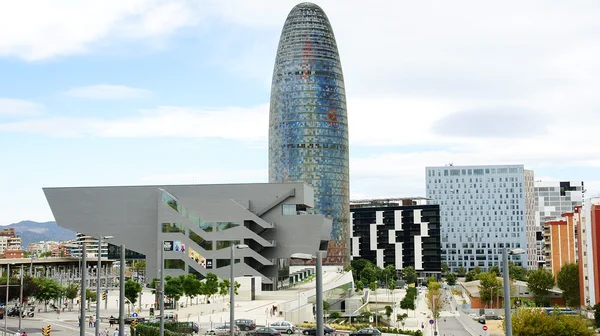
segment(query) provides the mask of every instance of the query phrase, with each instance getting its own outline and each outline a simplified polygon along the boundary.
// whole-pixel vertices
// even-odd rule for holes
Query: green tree
[[[562,314],[547,314],[542,310],[536,310],[520,308],[513,314],[512,321],[513,334],[517,336],[571,336],[575,335],[582,336],[590,336],[595,335],[595,331],[589,328],[589,322],[583,316],[576,314],[572,315]]]
[[[146,262],[145,260],[141,260],[134,263],[134,265],[133,270],[138,273],[143,272],[145,271],[146,267]]]
[[[374,292],[376,291],[377,287],[377,283],[376,281],[372,281],[369,285],[369,289]]]
[[[378,278],[378,272],[375,266],[371,264],[370,264],[362,270],[362,272],[360,275],[360,279],[366,283],[370,283],[377,280]]]
[[[387,316],[388,320],[389,320],[393,312],[393,308],[391,306],[387,305],[385,307],[385,315]]]
[[[562,266],[557,276],[557,284],[559,288],[563,291],[563,297],[565,300],[567,306],[572,308],[580,306],[580,300],[579,277],[579,269],[577,264],[569,263]]]
[[[476,280],[477,275],[479,275],[473,270],[471,270],[466,274],[465,279],[466,282],[470,282]]]
[[[502,291],[502,281],[497,277],[495,273],[484,272],[479,274],[480,285],[479,286],[479,293],[481,301],[485,304],[493,304],[494,300],[498,299]]]
[[[417,279],[417,273],[414,268],[413,266],[408,266],[402,270],[402,276],[403,280],[407,282],[408,284],[412,284],[416,283]]]
[[[407,294],[404,297],[400,302],[400,308],[403,309],[410,310],[414,310],[415,308],[415,304],[414,300],[415,300],[413,296]]]
[[[446,263],[441,263],[441,270],[442,274],[447,274],[447,273],[449,270],[448,264]]]
[[[498,265],[493,265],[488,269],[488,273],[492,273],[496,275],[494,276],[500,276],[501,274],[500,270]]]
[[[324,313],[328,313],[330,311],[331,307],[329,303],[325,300],[323,300],[323,309]]]
[[[49,278],[33,278],[37,286],[37,291],[32,295],[38,300],[44,302],[45,308],[46,313],[47,311],[47,306],[50,300],[54,300],[58,299],[61,295],[63,291],[60,285],[56,280]]]
[[[195,275],[191,274],[185,275],[180,275],[180,279],[182,284],[182,288],[185,295],[189,304],[189,299],[193,299],[200,294],[201,294],[201,290],[202,282],[199,281]]]
[[[43,258],[50,257],[52,256],[52,252],[50,251],[45,251],[47,252],[42,252],[39,256],[39,258]]]
[[[428,291],[426,296],[428,305],[431,312],[434,318],[435,319],[439,318],[440,313],[443,307],[443,303],[439,301],[441,301],[441,286],[437,281],[430,280],[428,283]]]
[[[461,266],[457,269],[456,273],[458,277],[465,277],[467,273],[467,270],[462,266]]]
[[[596,303],[593,308],[594,308],[594,317],[595,325],[598,329],[600,326],[600,303]]]
[[[204,293],[202,293],[206,296],[207,300],[210,300],[211,296],[217,294],[219,290],[219,280],[217,276],[213,273],[208,273],[205,279],[204,286],[203,285]]]
[[[473,270],[475,274],[477,274],[481,273],[481,268],[479,266],[475,266],[472,270]]]
[[[355,289],[356,292],[362,291],[364,288],[364,283],[360,280],[356,282],[355,285],[356,288]]]
[[[168,276],[165,278],[164,291],[164,295],[174,300],[174,303],[177,307],[177,303],[183,294],[183,287],[179,277],[172,277]]]
[[[71,311],[73,307],[73,302],[76,297],[78,297],[80,291],[79,284],[75,283],[73,283],[65,287],[64,294],[66,298],[70,300],[69,310]]]
[[[453,286],[456,285],[457,279],[457,275],[450,271],[447,271],[446,274],[446,280],[449,286]]]
[[[511,261],[509,261],[509,277],[520,281],[526,281],[527,279],[528,274],[527,270],[523,267],[517,266]]]
[[[141,293],[143,288],[141,284],[137,281],[127,280],[124,285],[125,285],[125,296],[132,304],[136,303],[140,293]]]
[[[553,275],[548,271],[544,269],[538,269],[530,273],[527,282],[528,287],[529,291],[533,294],[536,306],[550,306],[549,292],[555,284]]]
[[[230,280],[228,279],[224,279],[218,284],[219,290],[219,296],[220,294],[223,298],[224,299],[226,295],[230,294],[229,293],[230,285]]]

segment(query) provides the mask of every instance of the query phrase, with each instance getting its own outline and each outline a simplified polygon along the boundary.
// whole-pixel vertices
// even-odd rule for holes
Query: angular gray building
[[[315,203],[314,212],[328,216],[333,220],[327,263],[334,264],[348,264],[350,259],[349,239],[350,235],[348,124],[344,80],[335,37],[327,16],[319,6],[307,2],[296,5],[288,15],[281,34],[273,73],[270,106],[269,137],[269,181],[274,183],[287,182],[305,182],[315,188]]]
[[[289,257],[294,253],[312,253],[326,248],[331,233],[331,220],[322,215],[311,215],[297,209],[310,210],[314,205],[314,193],[311,187],[302,183],[265,184],[181,185],[50,188],[43,189],[58,225],[94,237],[112,235],[111,244],[124,245],[128,249],[145,255],[147,280],[157,275],[160,262],[160,249],[165,249],[165,275],[177,276],[181,274],[192,273],[201,278],[211,272],[222,278],[230,277],[230,253],[233,245],[244,244],[250,248],[236,250],[235,276],[261,276],[263,290],[274,290],[286,287],[289,281]]]

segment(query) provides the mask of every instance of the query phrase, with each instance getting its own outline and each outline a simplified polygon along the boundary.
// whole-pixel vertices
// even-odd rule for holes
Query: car
[[[479,319],[478,317],[478,323],[483,324],[487,323],[486,322],[486,319],[484,317],[480,317]]]
[[[280,332],[272,328],[266,327],[260,327],[262,328],[257,328],[253,330],[248,332],[248,335],[257,336],[281,336]]]
[[[468,316],[474,319],[478,318],[478,315],[474,314],[475,313],[472,313],[468,314]]]
[[[280,332],[289,334],[293,334],[295,331],[295,325],[292,323],[288,321],[276,321],[278,322],[271,323],[268,327],[272,328]]]
[[[485,318],[489,320],[502,320],[502,317],[497,315],[486,315]]]
[[[374,328],[365,328],[360,330],[352,332],[348,335],[353,336],[358,336],[373,335],[380,336],[382,335],[380,331],[378,329]]]
[[[239,327],[240,330],[245,331],[254,330],[256,327],[256,325],[254,320],[246,319],[236,319],[235,322],[236,326]]]
[[[305,329],[301,332],[305,335],[316,335],[317,333],[316,326],[314,326],[314,327],[306,329]],[[323,326],[324,335],[329,335],[336,331],[336,329],[328,326],[326,325]]]
[[[229,335],[230,331],[230,326],[227,324],[223,324],[217,326],[213,328],[208,329],[205,334],[208,335]],[[234,334],[235,336],[239,336],[240,335],[240,331],[238,327],[236,325],[234,328]]]

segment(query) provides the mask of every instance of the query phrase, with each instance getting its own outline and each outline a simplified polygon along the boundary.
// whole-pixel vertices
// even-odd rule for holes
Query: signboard
[[[373,316],[371,316],[373,315],[369,316],[369,321],[370,323],[374,322]]]
[[[433,325],[435,321],[432,319],[430,319],[429,322],[430,325]]]
[[[132,317],[138,317],[138,313],[134,313],[133,312]]]
[[[173,241],[164,241],[163,244],[163,250],[166,251],[173,251],[174,249],[174,245]]]
[[[482,327],[484,331],[487,331],[488,329],[488,327],[484,325],[483,327]]]
[[[208,269],[212,269],[213,267],[213,260],[211,259],[207,259],[206,262],[206,268]]]
[[[174,241],[174,251],[177,252],[181,252],[182,250],[181,241]]]

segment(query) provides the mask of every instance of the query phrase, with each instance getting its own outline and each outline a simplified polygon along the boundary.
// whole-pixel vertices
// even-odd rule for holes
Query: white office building
[[[469,270],[477,266],[485,270],[494,265],[502,266],[502,248],[524,248],[527,253],[509,257],[516,265],[526,267],[536,263],[535,248],[535,208],[533,171],[524,169],[523,165],[458,166],[448,165],[444,166],[426,168],[426,193],[431,202],[440,206],[442,260],[454,271],[461,266]]]
[[[582,206],[584,198],[584,185],[583,181],[535,181],[534,187],[536,206],[535,218],[536,226],[536,230],[542,232],[545,221],[560,219],[562,214],[566,213],[573,212],[576,206]],[[537,261],[540,266],[545,265],[544,244],[543,240],[537,240],[536,245]]]

